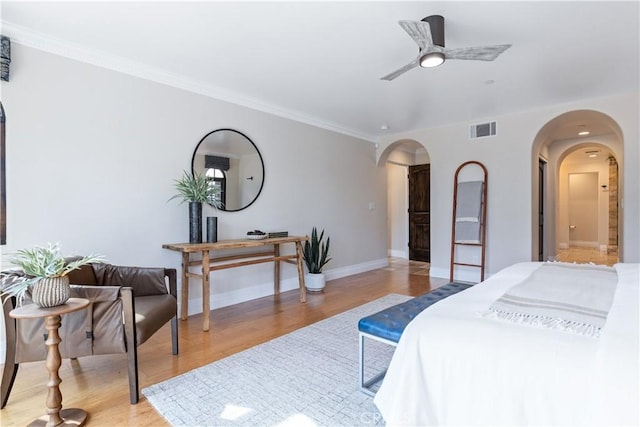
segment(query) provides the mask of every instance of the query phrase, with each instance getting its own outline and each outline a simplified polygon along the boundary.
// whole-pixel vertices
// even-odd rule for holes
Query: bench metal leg
[[[369,338],[395,347],[397,343],[365,333],[359,332],[359,378],[360,390],[364,393],[370,396],[375,396],[375,392],[371,388],[383,379],[387,371],[386,369],[378,373],[366,381],[364,377],[365,363],[365,350],[364,346],[365,342],[365,338]]]

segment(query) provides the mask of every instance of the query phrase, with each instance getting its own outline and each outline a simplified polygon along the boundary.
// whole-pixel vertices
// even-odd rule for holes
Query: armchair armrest
[[[169,285],[169,293],[177,299],[177,273],[176,269],[170,268],[165,268],[164,271],[165,271],[165,275],[168,279]]]

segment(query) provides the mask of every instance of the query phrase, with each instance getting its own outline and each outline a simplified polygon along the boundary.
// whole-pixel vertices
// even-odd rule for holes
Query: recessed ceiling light
[[[589,154],[588,157],[591,158],[596,158],[597,156],[597,154]]]
[[[590,131],[586,130],[586,129],[584,125],[580,125],[582,126],[579,126],[579,130],[578,135],[581,136],[585,136],[590,134]]]
[[[383,125],[381,125],[380,128],[382,130],[388,130],[389,128],[389,126],[385,124]]]

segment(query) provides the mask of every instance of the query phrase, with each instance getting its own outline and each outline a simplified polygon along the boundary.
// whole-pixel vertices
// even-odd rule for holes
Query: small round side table
[[[61,363],[61,357],[58,346],[61,341],[58,331],[61,324],[61,315],[83,309],[89,305],[90,300],[82,298],[70,298],[64,305],[47,308],[41,308],[34,304],[30,304],[13,309],[9,314],[14,319],[45,318],[45,327],[48,332],[48,337],[45,343],[48,348],[46,363],[49,375],[47,401],[46,399],[47,414],[33,421],[29,426],[84,426],[88,415],[84,410],[75,408],[62,410],[62,395],[59,388],[61,380],[58,373]]]

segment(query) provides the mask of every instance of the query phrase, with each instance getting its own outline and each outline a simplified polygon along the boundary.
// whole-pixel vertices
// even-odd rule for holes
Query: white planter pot
[[[325,287],[325,274],[321,273],[316,274],[308,273],[305,276],[305,286],[308,292],[322,292]]]

